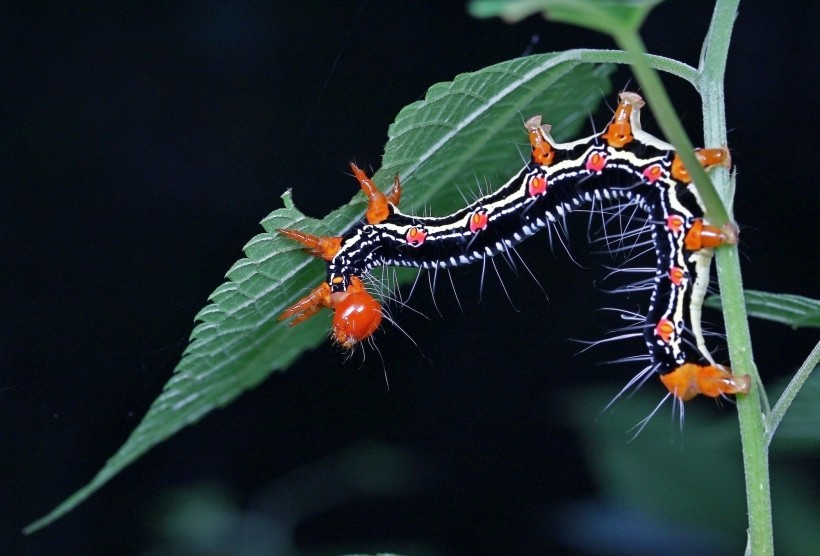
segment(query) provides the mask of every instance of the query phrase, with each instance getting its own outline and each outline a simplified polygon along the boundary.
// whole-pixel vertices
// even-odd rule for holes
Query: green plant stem
[[[766,425],[761,402],[765,396],[753,357],[740,269],[738,250],[736,246],[725,246],[717,250],[716,257],[729,350],[734,372],[752,376],[752,388],[749,394],[737,396],[738,416],[742,445],[749,524],[748,537],[748,549],[753,555],[773,555],[773,532]],[[740,0],[717,0],[702,54],[698,87],[703,101],[704,135],[707,144],[726,144],[726,133],[724,87],[724,76],[733,26]],[[727,206],[731,206],[731,178],[726,170],[712,173],[718,190],[723,191]]]
[[[761,390],[756,368],[753,361],[742,284],[740,277],[739,255],[736,246],[718,249],[716,256],[722,303],[730,356],[734,373],[741,375],[746,374],[753,377],[749,395],[737,395],[737,407],[742,447],[749,525],[749,544],[752,555],[773,555],[773,540],[772,517],[768,463],[768,441],[766,436],[765,417],[761,409]]]
[[[755,555],[773,555],[773,534],[768,462],[768,444],[764,416],[761,410],[762,391],[758,373],[753,362],[737,247],[725,246],[717,250],[717,262],[730,355],[734,373],[752,375],[752,389],[748,395],[738,395],[738,414],[743,452],[749,522],[748,549]],[[649,65],[641,38],[629,28],[614,32],[615,41],[631,55],[636,76],[652,106],[660,126],[667,138],[674,146],[692,175],[710,221],[719,227],[732,221],[726,206],[731,206],[731,177],[726,169],[713,172],[714,186],[694,157],[693,148],[675,112],[658,75]],[[726,145],[726,132],[723,81],[731,35],[739,0],[718,0],[705,42],[698,76],[694,84],[701,95],[703,103],[705,141],[707,145]]]
[[[687,64],[674,59],[658,55],[646,54],[645,58],[649,66],[656,70],[665,72],[690,82],[695,86],[700,78],[700,73],[697,69]],[[572,52],[577,53],[577,59],[581,60],[588,63],[599,64],[622,64],[627,65],[632,63],[632,58],[628,53],[621,50],[589,49],[579,49]]]

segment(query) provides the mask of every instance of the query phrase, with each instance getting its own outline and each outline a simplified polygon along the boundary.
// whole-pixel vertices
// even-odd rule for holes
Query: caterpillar
[[[401,185],[398,175],[388,193],[380,192],[365,172],[351,162],[351,168],[369,202],[364,219],[340,236],[322,237],[287,228],[278,231],[301,245],[307,252],[326,261],[327,279],[278,317],[296,326],[326,307],[334,311],[331,336],[347,350],[370,337],[382,324],[382,306],[368,291],[362,279],[374,268],[383,265],[438,269],[461,266],[509,252],[518,243],[583,206],[632,203],[645,213],[656,261],[648,310],[641,326],[650,364],[639,376],[657,373],[670,394],[684,402],[700,394],[712,397],[749,392],[751,378],[732,374],[730,369],[717,363],[707,348],[701,321],[701,310],[709,282],[713,249],[737,240],[734,226],[719,228],[708,223],[690,175],[671,145],[640,129],[640,111],[645,102],[637,93],[622,92],[612,119],[603,131],[570,143],[556,143],[538,115],[525,122],[531,148],[531,158],[519,172],[495,191],[444,217],[423,217],[400,212]],[[704,168],[731,164],[727,148],[698,148],[696,157]]]

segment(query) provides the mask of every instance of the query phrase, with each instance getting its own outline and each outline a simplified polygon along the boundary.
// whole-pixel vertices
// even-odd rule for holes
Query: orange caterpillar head
[[[351,349],[358,343],[372,335],[380,325],[382,318],[381,306],[367,291],[360,277],[354,275],[349,278],[349,284],[344,291],[334,293],[329,283],[323,282],[308,295],[289,307],[279,316],[279,320],[291,319],[289,326],[297,325],[318,313],[323,306],[334,310],[332,333],[334,340],[347,349]],[[308,253],[328,261],[332,260],[340,249],[342,238],[318,236],[292,229],[278,229],[281,234],[303,245]],[[352,165],[360,180],[363,188],[377,192],[387,202],[397,202],[400,194],[400,185],[397,178],[390,196],[386,196],[380,193],[362,171]],[[337,275],[332,283],[339,284],[345,281],[343,277]]]
[[[331,294],[332,307],[334,311],[332,326],[332,333],[334,340],[347,349],[351,349],[358,343],[372,335],[379,328],[382,318],[381,305],[365,290],[360,280],[356,278],[354,284],[359,283],[355,286],[351,285],[348,291]]]

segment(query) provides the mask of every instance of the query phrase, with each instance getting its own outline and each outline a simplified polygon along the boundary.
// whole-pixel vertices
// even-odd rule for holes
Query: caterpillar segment
[[[591,205],[633,204],[645,213],[657,263],[642,334],[651,360],[650,370],[658,373],[669,392],[683,402],[699,394],[712,397],[749,392],[750,377],[733,375],[730,369],[717,363],[707,347],[701,323],[701,308],[707,291],[714,247],[737,242],[736,228],[731,225],[719,228],[708,223],[690,176],[671,145],[640,129],[640,110],[645,104],[637,93],[622,92],[613,118],[602,132],[571,143],[556,143],[538,115],[524,122],[532,150],[531,160],[500,188],[449,215],[438,217],[407,216],[398,209],[402,186],[397,176],[389,193],[381,193],[365,172],[352,163],[352,171],[369,201],[364,219],[339,237],[320,237],[293,230],[280,230],[284,235],[303,245],[308,253],[326,260],[328,276],[323,283],[280,315],[280,320],[292,319],[289,324],[299,324],[325,307],[334,311],[332,337],[347,349],[368,338],[378,329],[383,315],[380,304],[367,292],[361,278],[377,266],[387,265],[434,269],[461,266],[503,253],[540,230],[563,220],[570,211]],[[703,167],[730,166],[730,155],[726,147],[699,149],[695,154]]]

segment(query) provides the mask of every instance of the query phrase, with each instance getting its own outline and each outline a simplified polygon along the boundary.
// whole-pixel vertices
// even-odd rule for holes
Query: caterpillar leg
[[[711,397],[718,397],[723,395],[743,393],[748,394],[752,382],[748,375],[734,375],[728,368],[717,365],[702,365],[687,363],[668,373],[661,375],[660,379],[670,392],[682,401],[687,401],[700,394]]]
[[[394,179],[394,183],[390,191],[386,194],[382,193],[376,186],[370,177],[368,177],[364,171],[351,162],[350,166],[362,189],[368,198],[368,207],[366,213],[366,218],[369,224],[377,224],[385,220],[390,214],[390,205],[398,205],[401,195],[401,185],[398,175]]]
[[[284,311],[278,318],[279,321],[294,317],[288,326],[294,326],[317,314],[324,306],[334,311],[332,333],[333,339],[345,348],[350,349],[373,334],[381,324],[382,316],[381,305],[367,291],[359,277],[352,275],[350,284],[344,292],[332,292],[329,284],[324,282],[309,294]]]

